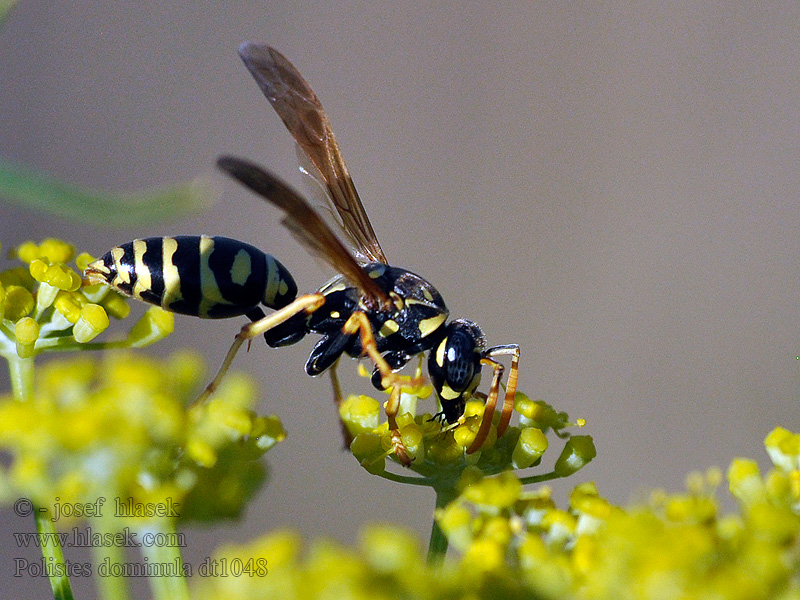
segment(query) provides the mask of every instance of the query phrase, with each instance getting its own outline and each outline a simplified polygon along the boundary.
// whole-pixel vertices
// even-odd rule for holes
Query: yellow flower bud
[[[401,426],[400,432],[402,441],[410,457],[413,459],[424,452],[424,441],[421,428],[416,423],[412,422],[404,426]]]
[[[5,304],[5,318],[13,321],[17,321],[22,318],[28,316],[34,308],[35,304],[34,298],[30,291],[23,287],[15,285],[10,285],[5,288],[6,295]]]
[[[15,248],[11,253],[14,254],[23,262],[30,263],[39,257],[39,250],[37,245],[32,241],[26,241]]]
[[[198,464],[207,468],[213,467],[217,460],[217,454],[214,448],[207,442],[203,439],[195,437],[189,440],[186,446],[187,455]]]
[[[381,410],[379,402],[367,396],[363,395],[359,396],[351,395],[343,402],[339,408],[339,414],[350,435],[354,437],[361,433],[367,433],[372,431],[378,426]]]
[[[73,328],[73,334],[76,341],[83,343],[90,341],[96,337],[109,326],[109,319],[104,309],[100,306],[96,304],[88,304],[81,309],[78,319]]]
[[[16,347],[19,358],[29,358],[35,354],[35,344],[38,339],[40,328],[39,324],[33,319],[29,317],[25,317],[17,321],[15,328]]]
[[[61,291],[58,294],[53,304],[57,311],[61,314],[71,323],[76,323],[80,317],[80,313],[85,300],[79,295]]]
[[[80,272],[83,272],[89,264],[95,260],[89,253],[83,252],[76,257],[75,261],[76,265]]]
[[[520,469],[524,469],[536,464],[548,447],[548,440],[542,431],[536,428],[528,427],[522,430],[519,438],[512,454],[512,458],[514,467]]]
[[[257,438],[257,446],[265,451],[286,438],[286,432],[279,417],[273,415],[269,416],[258,417],[255,421],[250,435]]]
[[[765,496],[765,486],[760,474],[758,465],[755,460],[738,458],[732,461],[728,470],[727,475],[729,482],[729,488],[732,494],[738,499],[745,502],[751,503],[762,500]]]
[[[131,347],[145,347],[168,336],[174,329],[174,315],[158,307],[153,307],[148,309],[139,321],[134,326],[131,331],[128,339]]]
[[[580,469],[593,459],[597,455],[591,436],[572,436],[567,442],[561,454],[557,460],[554,469],[555,473],[562,477],[570,475]]]
[[[122,295],[114,291],[109,291],[101,301],[100,303],[105,309],[108,315],[116,319],[125,319],[130,313],[130,307],[125,297]]]
[[[38,252],[39,256],[45,258],[51,263],[64,263],[68,262],[73,258],[75,251],[74,246],[60,240],[52,238],[47,238],[39,245]]]

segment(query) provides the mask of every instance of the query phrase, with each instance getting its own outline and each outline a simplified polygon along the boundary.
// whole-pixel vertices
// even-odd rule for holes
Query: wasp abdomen
[[[198,236],[176,236],[139,239],[116,247],[88,266],[85,272],[88,278],[106,283],[123,293],[173,312],[206,318],[226,318],[245,314],[260,304],[276,309],[289,305],[296,297],[297,287],[290,273],[277,259],[246,243],[225,237]]]

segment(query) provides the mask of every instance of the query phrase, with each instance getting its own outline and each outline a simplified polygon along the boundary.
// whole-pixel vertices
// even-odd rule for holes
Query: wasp
[[[248,317],[251,321],[241,328],[216,375],[197,401],[202,402],[217,388],[241,346],[262,334],[271,348],[297,343],[308,334],[320,335],[304,367],[311,376],[330,371],[337,404],[342,400],[334,370],[343,353],[357,359],[367,355],[374,364],[372,381],[376,388],[391,391],[385,407],[395,455],[406,466],[412,461],[402,442],[396,419],[404,380],[398,373],[412,358],[428,353],[427,370],[442,409],[435,417],[452,424],[463,417],[466,399],[474,395],[485,397],[486,406],[477,435],[465,452],[476,452],[487,439],[496,409],[504,367],[496,358],[509,354],[512,360],[496,435],[501,436],[509,424],[516,390],[520,349],[516,344],[487,347],[485,335],[477,323],[461,318],[448,321],[449,311],[440,293],[427,280],[406,269],[390,266],[361,202],[320,101],[298,70],[277,49],[248,41],[238,48],[241,59],[297,144],[300,170],[322,189],[327,210],[336,217],[348,244],[343,243],[325,219],[298,193],[268,171],[247,160],[226,155],[217,160],[220,169],[284,212],[283,223],[306,249],[332,266],[338,275],[314,292],[297,297],[297,287],[289,271],[276,258],[240,241],[220,237],[182,236],[143,239],[120,245],[86,267],[87,279],[106,283],[123,293],[171,311],[206,318]],[[492,380],[487,395],[477,392],[483,366],[493,369]],[[275,309],[268,316],[260,305]]]

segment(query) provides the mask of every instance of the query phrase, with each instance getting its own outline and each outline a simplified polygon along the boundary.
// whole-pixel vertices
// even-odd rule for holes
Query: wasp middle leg
[[[208,398],[218,387],[231,365],[239,349],[245,343],[277,326],[303,311],[311,313],[320,308],[325,303],[325,297],[321,294],[316,293],[301,296],[288,305],[267,316],[243,326],[237,335],[215,377],[193,403],[192,408],[205,402]]]

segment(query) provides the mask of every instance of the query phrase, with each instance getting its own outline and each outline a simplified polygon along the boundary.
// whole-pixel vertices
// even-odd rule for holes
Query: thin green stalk
[[[183,562],[180,547],[175,545],[153,546],[142,545],[142,551],[144,556],[148,558],[150,565],[156,565],[166,571],[158,576],[149,577],[150,586],[155,600],[190,600],[187,578],[183,574]],[[164,533],[170,535],[175,533],[174,524],[165,522],[160,529],[153,529],[150,533]]]
[[[96,578],[98,593],[98,597],[108,600],[129,600],[130,594],[128,583],[126,578],[122,576],[115,576],[109,575]],[[112,565],[122,565],[125,561],[125,551],[123,545],[111,544],[92,544],[92,554],[95,567],[105,563]],[[106,517],[101,519],[99,529],[101,533],[112,533],[113,519]]]
[[[32,397],[34,386],[34,358],[20,358],[15,356],[8,358],[10,377],[14,398],[19,401]]]
[[[34,511],[42,554],[55,600],[73,600],[73,596],[62,549],[57,537],[57,532],[48,510],[38,509],[34,504]]]
[[[431,532],[427,557],[427,562],[429,566],[438,566],[443,562],[447,552],[448,546],[448,540],[434,516]],[[436,490],[436,509],[442,508],[455,498],[456,494],[453,489],[441,490]]]
[[[67,568],[61,546],[57,541],[56,529],[49,512],[45,509],[41,509],[34,504],[33,509],[37,531],[39,535],[41,549],[55,600],[71,600],[73,596]],[[8,357],[10,377],[14,397],[18,401],[22,401],[32,397],[34,388],[34,357],[26,358],[15,357]]]

